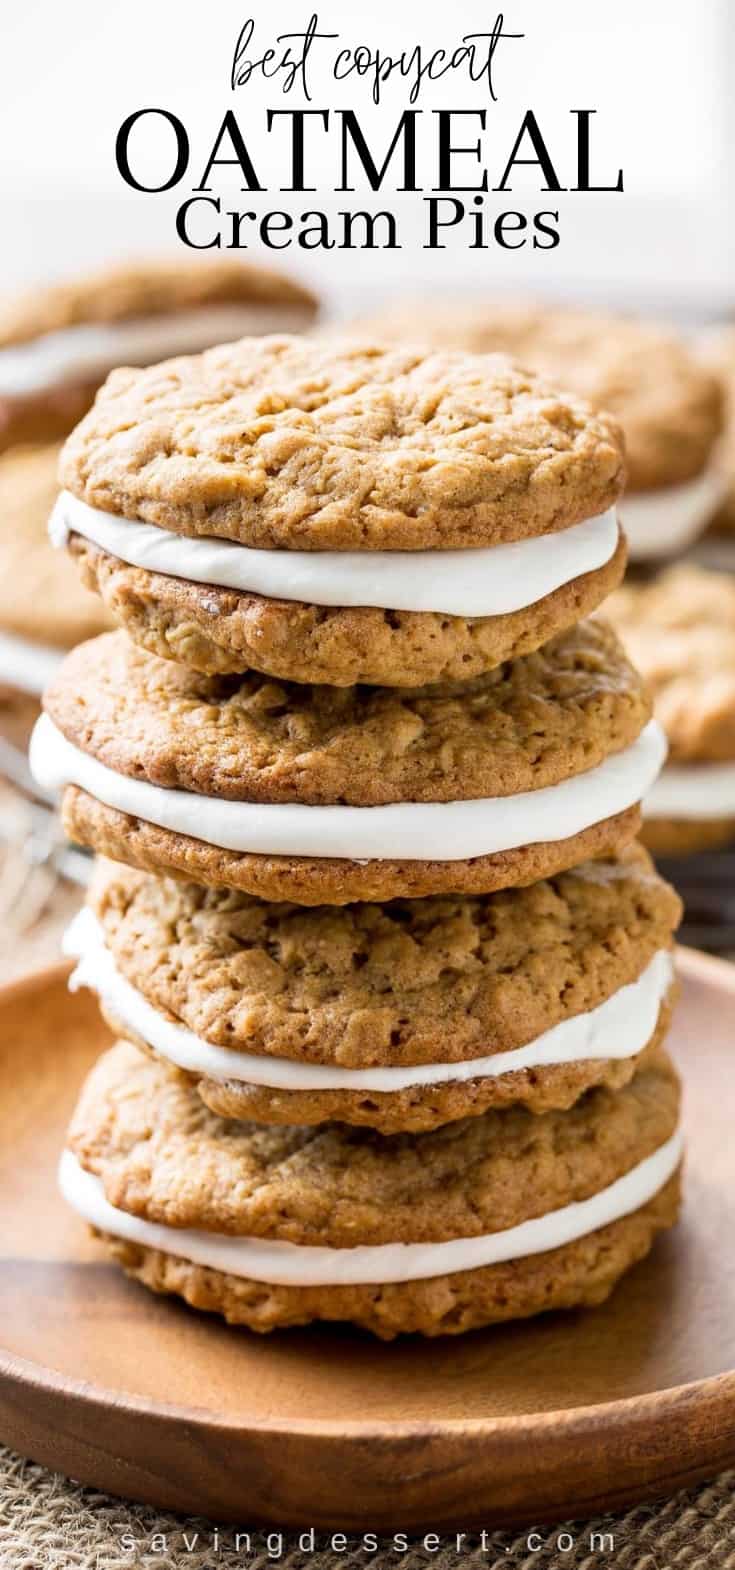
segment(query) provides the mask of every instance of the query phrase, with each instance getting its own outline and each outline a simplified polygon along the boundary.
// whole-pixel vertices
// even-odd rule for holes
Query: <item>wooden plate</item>
[[[605,1307],[429,1343],[409,1337],[387,1346],[348,1329],[318,1328],[257,1338],[129,1283],[56,1196],[54,1166],[83,1071],[108,1039],[89,995],[68,996],[62,967],[0,992],[0,1436],[18,1451],[89,1484],[154,1504],[214,1518],[357,1531],[509,1524],[584,1515],[680,1487],[735,1461],[735,1240],[732,1217],[735,1176],[735,969],[689,950],[680,957],[684,988],[672,1045],[686,1076],[690,1144],[685,1219],[628,1278]]]

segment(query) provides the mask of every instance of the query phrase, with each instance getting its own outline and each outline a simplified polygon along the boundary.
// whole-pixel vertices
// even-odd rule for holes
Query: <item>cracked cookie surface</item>
[[[544,534],[600,514],[615,502],[624,484],[623,442],[616,421],[498,356],[474,356],[314,339],[270,337],[247,340],[141,370],[115,370],[64,448],[61,483],[88,505],[185,534],[218,536],[262,549],[405,550],[482,546]]]

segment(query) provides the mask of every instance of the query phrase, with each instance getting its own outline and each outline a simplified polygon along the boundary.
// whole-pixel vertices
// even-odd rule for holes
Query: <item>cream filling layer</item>
[[[0,396],[27,396],[49,388],[104,376],[113,366],[151,363],[179,354],[196,352],[243,336],[301,330],[309,317],[305,309],[292,305],[276,306],[231,303],[177,311],[157,316],[133,318],[112,323],[84,323],[41,335],[26,342],[0,349]]]
[[[649,790],[666,756],[666,741],[660,726],[652,719],[632,744],[593,768],[553,786],[509,796],[442,803],[405,803],[368,807],[252,803],[219,799],[177,789],[166,789],[112,770],[68,741],[45,713],[36,724],[30,743],[30,768],[39,783],[50,791],[74,784],[110,807],[163,828],[236,853],[340,858],[355,861],[386,860],[457,861],[537,843],[563,840],[636,804]]]
[[[56,673],[64,657],[63,651],[10,634],[0,632],[0,682],[30,695],[40,697]]]
[[[546,1252],[568,1244],[640,1209],[660,1191],[678,1167],[683,1153],[683,1137],[680,1128],[670,1139],[621,1178],[593,1196],[499,1232],[432,1243],[400,1243],[342,1248],[310,1246],[189,1229],[180,1229],[140,1219],[109,1204],[100,1179],[83,1169],[69,1149],[62,1154],[58,1179],[63,1197],[84,1219],[103,1232],[229,1275],[286,1286],[329,1286],[398,1283],[481,1268]]]
[[[561,1022],[520,1048],[463,1061],[361,1069],[307,1063],[214,1046],[188,1028],[164,1017],[120,972],[104,940],[103,929],[91,910],[83,907],[68,929],[63,940],[63,952],[80,960],[68,983],[72,992],[84,986],[94,991],[116,1020],[163,1057],[180,1068],[222,1081],[231,1080],[282,1090],[396,1092],[409,1088],[495,1077],[523,1069],[601,1059],[622,1059],[634,1056],[646,1046],[655,1029],[661,1003],[671,985],[675,969],[670,951],[658,951],[640,976],[592,1010]]]
[[[201,584],[324,606],[377,608],[473,617],[507,614],[532,605],[565,584],[608,563],[617,548],[619,533],[616,508],[556,533],[493,547],[443,551],[331,552],[256,549],[210,537],[191,538],[142,522],[122,518],[92,507],[63,491],[52,513],[49,530],[54,545],[64,545],[71,531],[80,534],[113,556],[133,566]]]
[[[703,821],[710,819],[735,818],[735,762],[684,765],[668,765],[646,795],[643,805],[644,817],[648,819],[677,819]]]
[[[626,493],[620,505],[631,560],[664,558],[681,550],[701,534],[724,499],[727,487],[719,469],[713,464],[693,480],[684,484],[637,493]]]

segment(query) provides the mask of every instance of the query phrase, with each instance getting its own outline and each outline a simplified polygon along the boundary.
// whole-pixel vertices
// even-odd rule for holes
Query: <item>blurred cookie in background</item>
[[[707,341],[706,350],[709,362],[721,378],[725,401],[725,431],[719,450],[719,459],[723,478],[724,496],[714,519],[714,530],[729,534],[735,540],[735,328],[730,327]],[[731,558],[730,565],[735,565]]]
[[[57,471],[59,447],[53,444],[17,449],[0,457],[0,734],[20,747],[25,745],[39,711],[40,694],[54,672],[64,652],[77,643],[105,629],[111,622],[99,599],[84,589],[68,557],[51,546],[47,533],[48,518],[58,492]]]
[[[601,614],[614,625],[628,653],[652,692],[656,715],[667,734],[669,749],[668,763],[644,802],[643,842],[657,855],[675,857],[716,848],[735,840],[735,579],[692,565],[671,567],[648,583],[627,583],[607,599]]]
[[[626,438],[628,481],[620,512],[632,560],[652,560],[677,555],[704,531],[721,503],[725,486],[714,454],[723,423],[723,395],[719,377],[673,333],[639,320],[513,299],[479,300],[456,305],[437,299],[388,310],[370,321],[371,330],[383,340],[429,342],[432,346],[509,354],[520,363],[553,379],[619,418]]]
[[[52,441],[67,434],[91,405],[95,392],[110,370],[119,365],[145,365],[248,335],[276,332],[300,332],[311,324],[318,308],[316,298],[300,284],[280,272],[234,259],[194,260],[129,262],[27,292],[0,304],[0,450],[22,443]]]

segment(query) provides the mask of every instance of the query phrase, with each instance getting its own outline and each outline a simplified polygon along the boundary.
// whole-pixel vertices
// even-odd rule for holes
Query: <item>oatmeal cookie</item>
[[[269,905],[239,894],[153,877],[106,861],[100,865],[88,901],[107,960],[161,1019],[193,1033],[203,1045],[230,1053],[342,1071],[454,1064],[516,1052],[549,1031],[595,1012],[623,988],[631,987],[671,945],[681,902],[635,845],[611,860],[585,864],[548,881],[482,898],[444,898],[309,909],[292,905]],[[240,1068],[191,1075],[207,1105],[222,1114],[267,1123],[360,1122],[386,1131],[419,1130],[515,1100],[539,1111],[569,1105],[594,1083],[625,1084],[635,1071],[636,1058],[589,1058],[580,1048],[574,1061],[535,1064],[494,1077],[458,1078],[384,1091],[357,1086],[325,1089],[308,1082],[295,1088],[249,1082]],[[92,979],[114,1031],[154,1050],[163,1036],[147,1039],[123,1015],[125,993],[110,992],[91,954]],[[640,1050],[661,1035],[669,1016],[672,985],[668,968]]]
[[[73,495],[96,508],[189,536],[213,536],[262,549],[338,550],[436,550],[491,545],[547,534],[602,513],[616,501],[625,482],[622,438],[614,420],[499,356],[474,356],[313,339],[270,337],[247,340],[141,370],[115,370],[64,448],[60,479]]]
[[[426,1133],[386,1136],[333,1124],[320,1128],[266,1128],[218,1119],[203,1106],[195,1091],[129,1045],[120,1043],[98,1061],[85,1086],[67,1138],[70,1158],[92,1182],[93,1198],[113,1207],[123,1239],[111,1245],[125,1267],[155,1290],[176,1291],[189,1301],[259,1330],[316,1319],[349,1319],[387,1338],[407,1329],[436,1335],[563,1306],[603,1301],[625,1269],[647,1252],[656,1231],[675,1220],[679,1187],[674,1169],[662,1173],[660,1187],[628,1202],[611,1221],[563,1244],[475,1269],[442,1270],[441,1244],[491,1237],[590,1200],[666,1148],[669,1167],[679,1158],[671,1142],[678,1124],[679,1085],[668,1059],[660,1052],[619,1092],[597,1087],[565,1112],[494,1111]],[[369,1286],[317,1280],[342,1269],[336,1251],[388,1247],[391,1253],[379,1256]],[[423,1245],[420,1279],[407,1279],[401,1249],[400,1280],[375,1281],[377,1269],[396,1270],[394,1244]],[[201,1264],[207,1233],[216,1234],[215,1248],[245,1249],[241,1270],[224,1271]],[[304,1284],[278,1284],[278,1253],[284,1242],[302,1253],[284,1267],[306,1277]],[[257,1281],[247,1275],[247,1253],[257,1241],[270,1245]],[[201,1256],[199,1264],[186,1261],[187,1247]],[[434,1247],[438,1273],[429,1274]]]

